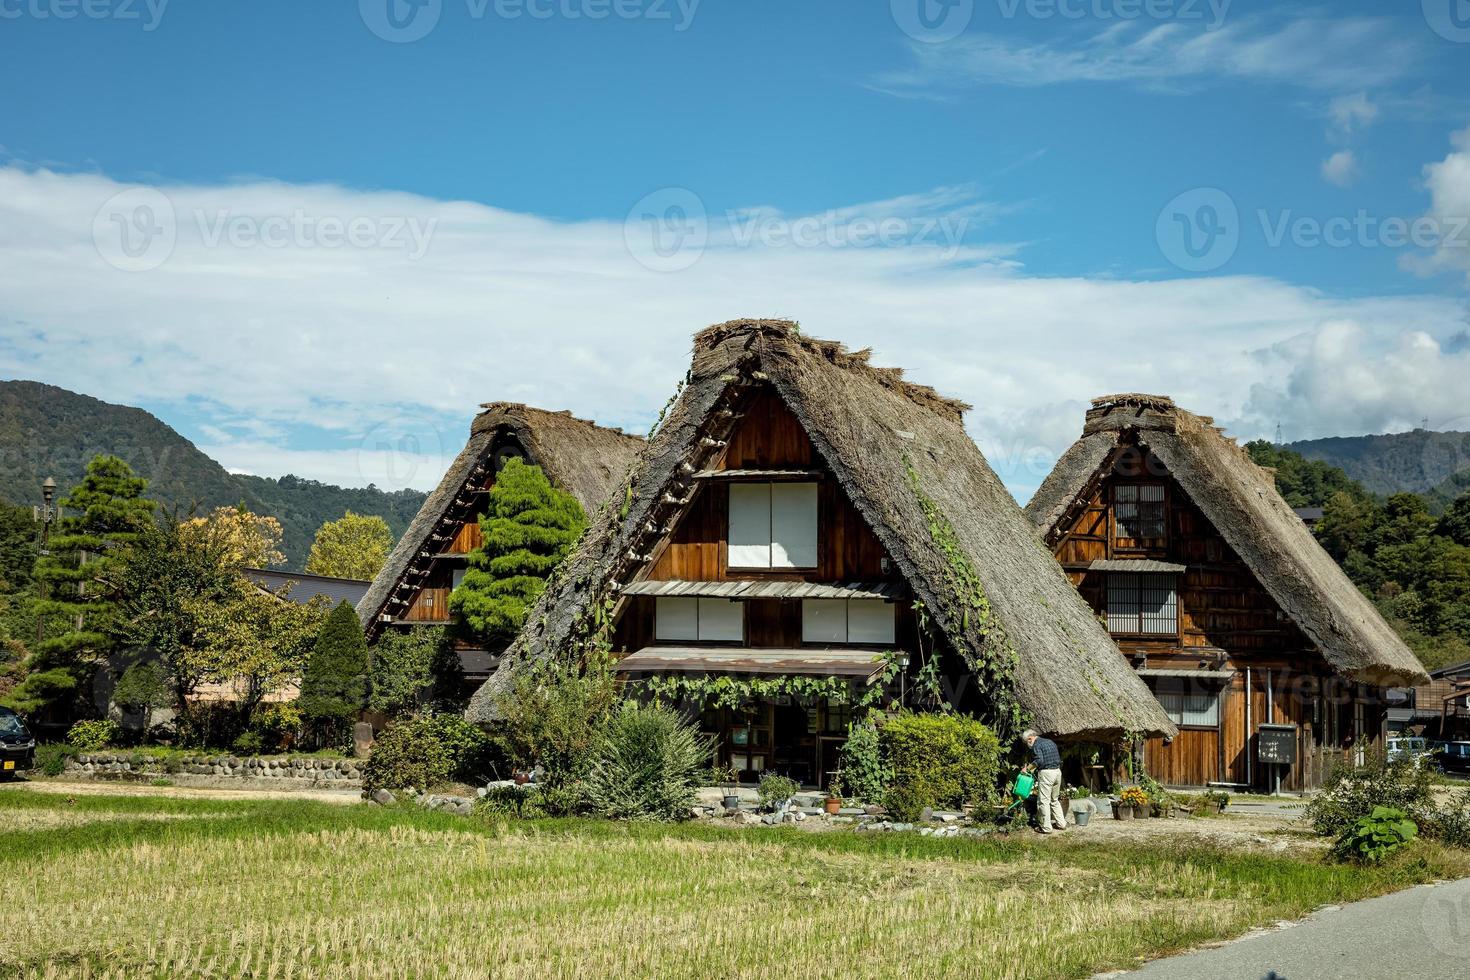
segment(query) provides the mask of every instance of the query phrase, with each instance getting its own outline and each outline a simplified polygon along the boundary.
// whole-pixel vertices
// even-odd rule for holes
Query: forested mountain
[[[1311,460],[1319,460],[1339,468],[1371,493],[1383,495],[1406,491],[1425,496],[1434,512],[1439,513],[1470,486],[1470,432],[1451,431],[1439,432],[1417,429],[1407,433],[1328,438],[1289,443],[1286,447]]]
[[[288,475],[277,479],[231,474],[161,420],[141,409],[115,405],[57,387],[29,381],[0,381],[0,500],[27,506],[39,502],[39,485],[48,476],[54,477],[62,494],[80,479],[89,460],[100,453],[118,455],[149,481],[149,496],[184,514],[243,503],[254,512],[275,517],[282,523],[287,568],[302,569],[316,529],[325,521],[340,518],[347,510],[384,517],[395,537],[404,531],[425,497],[415,490],[386,492],[373,488],[345,488]]]

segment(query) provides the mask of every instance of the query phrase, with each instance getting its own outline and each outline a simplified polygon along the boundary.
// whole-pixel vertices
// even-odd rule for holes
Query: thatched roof
[[[1320,545],[1308,527],[1277,492],[1272,472],[1255,464],[1244,449],[1214,426],[1212,419],[1187,412],[1162,395],[1120,394],[1094,399],[1081,438],[1066,451],[1025,509],[1049,543],[1066,526],[1113,464],[1118,447],[1138,442],[1160,461],[1287,614],[1320,649],[1326,660],[1346,677],[1372,684],[1424,683],[1424,667]]]
[[[730,407],[754,387],[769,384],[804,427],[823,460],[958,653],[974,665],[1008,642],[1017,655],[1014,689],[1039,728],[1059,735],[1110,737],[1130,731],[1173,733],[1173,727],[1034,532],[962,426],[965,405],[905,380],[901,371],[871,366],[868,351],[850,352],[838,343],[804,337],[793,322],[740,320],[714,326],[697,335],[688,381],[636,466],[628,488],[594,523],[540,601],[497,672],[471,701],[470,720],[493,720],[495,694],[507,686],[514,669],[527,660],[574,653],[590,634],[596,611],[639,571],[672,515],[690,498],[696,474],[715,460],[738,415]],[[957,566],[969,566],[992,611],[991,628],[963,608],[956,586]],[[945,524],[952,528],[956,555],[945,557]]]
[[[472,422],[469,440],[426,501],[357,606],[360,619],[371,632],[376,628],[378,617],[402,580],[416,564],[423,569],[440,548],[430,546],[432,536],[458,524],[474,511],[467,490],[482,485],[487,474],[496,467],[494,456],[507,446],[518,446],[530,462],[540,466],[554,484],[575,496],[591,516],[615,486],[620,485],[644,441],[614,428],[603,427],[563,412],[547,411],[518,403],[496,402],[484,404]]]

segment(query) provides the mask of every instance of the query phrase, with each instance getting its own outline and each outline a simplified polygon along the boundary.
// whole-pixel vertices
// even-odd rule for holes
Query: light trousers
[[[1060,792],[1062,784],[1062,774],[1060,769],[1038,770],[1036,783],[1037,789],[1037,819],[1042,832],[1048,832],[1057,826],[1066,827],[1066,818],[1060,799]]]

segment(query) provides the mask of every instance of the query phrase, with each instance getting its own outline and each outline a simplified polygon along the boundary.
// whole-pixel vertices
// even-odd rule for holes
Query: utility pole
[[[33,518],[41,524],[39,556],[49,556],[49,532],[51,524],[57,519],[58,509],[52,506],[57,484],[52,477],[48,477],[41,486],[43,503],[39,508],[33,508]],[[38,614],[36,625],[36,640],[38,648],[43,639],[44,614]],[[44,581],[39,584],[41,592],[40,597],[44,600]]]

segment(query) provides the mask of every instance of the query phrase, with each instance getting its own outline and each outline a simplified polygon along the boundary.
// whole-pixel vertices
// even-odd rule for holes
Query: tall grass
[[[1433,848],[1386,868],[1363,871],[1304,858],[1198,849],[926,838],[907,835],[806,834],[780,830],[729,831],[706,826],[658,827],[587,822],[483,823],[430,813],[283,801],[233,802],[97,797],[75,799],[0,791],[0,866],[8,896],[0,908],[0,973],[35,977],[204,975],[221,977],[748,976],[820,971],[846,976],[1072,977],[1133,963],[1137,958],[1240,932],[1249,926],[1438,876],[1464,873],[1460,859]]]

